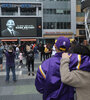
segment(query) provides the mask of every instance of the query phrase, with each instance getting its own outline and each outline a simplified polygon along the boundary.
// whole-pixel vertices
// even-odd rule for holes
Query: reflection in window
[[[34,8],[20,8],[21,15],[36,15],[36,7],[32,7]]]
[[[2,16],[3,15],[18,15],[18,7],[17,6],[15,7],[1,7]]]
[[[71,23],[69,22],[44,22],[43,27],[45,29],[71,29]]]
[[[44,9],[44,14],[66,14],[64,15],[68,14],[66,15],[70,14],[70,10],[66,9],[62,10],[64,9]]]

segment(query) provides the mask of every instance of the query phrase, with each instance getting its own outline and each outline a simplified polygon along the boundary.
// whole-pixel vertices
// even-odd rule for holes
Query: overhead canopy
[[[36,41],[36,39],[20,39],[20,41]]]
[[[17,39],[1,39],[1,41],[17,41]]]

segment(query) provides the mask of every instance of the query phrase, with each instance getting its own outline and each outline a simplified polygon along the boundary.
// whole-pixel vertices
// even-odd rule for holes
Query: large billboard
[[[42,37],[42,21],[41,17],[32,17],[34,18],[30,17],[25,18],[21,17],[16,17],[12,18],[14,17],[8,18],[10,17],[5,18],[7,17],[3,17],[1,18],[0,19],[0,33],[1,37]]]

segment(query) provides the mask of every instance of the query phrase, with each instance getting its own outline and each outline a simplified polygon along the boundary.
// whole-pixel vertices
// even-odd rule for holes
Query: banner
[[[39,18],[33,17],[34,18],[31,17],[27,18],[29,17],[25,18],[20,17],[16,18],[18,17],[14,18],[1,18],[0,21],[1,26],[0,24],[1,28],[0,26],[1,31],[0,34],[1,32],[1,37],[41,37],[42,35],[42,21],[40,17]]]

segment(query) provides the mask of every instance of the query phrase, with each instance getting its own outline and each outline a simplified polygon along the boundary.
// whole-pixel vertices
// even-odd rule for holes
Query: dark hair
[[[13,50],[13,47],[11,46],[9,46],[8,50]]]
[[[72,52],[69,53],[77,53],[78,54],[90,56],[90,51],[86,46],[78,44],[79,45],[74,46]]]

